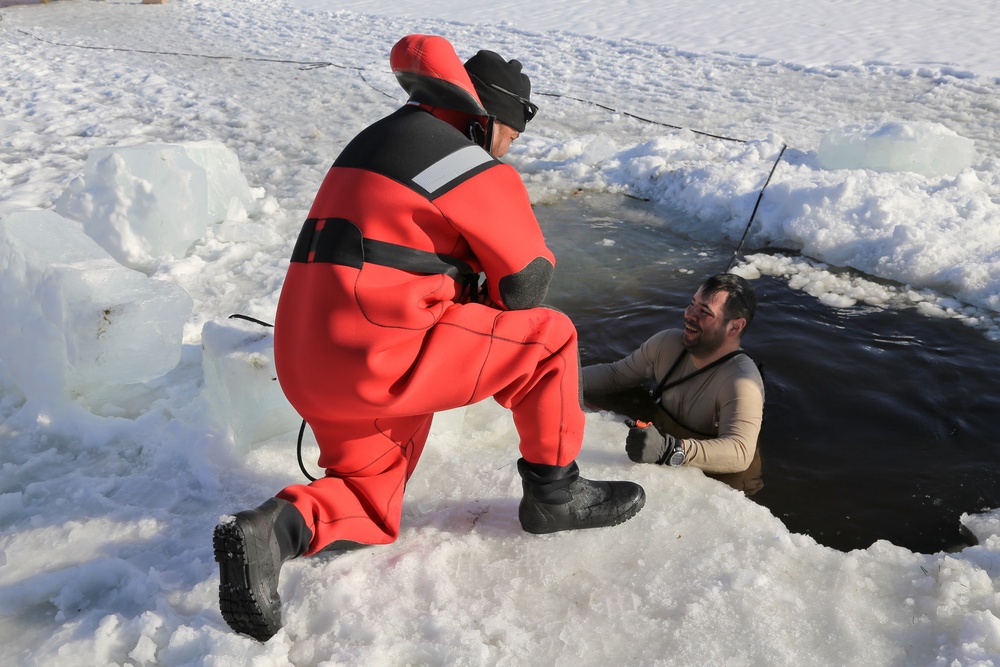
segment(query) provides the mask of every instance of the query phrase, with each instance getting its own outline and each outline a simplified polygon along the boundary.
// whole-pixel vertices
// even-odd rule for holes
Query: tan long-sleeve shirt
[[[674,387],[666,389],[659,398],[660,409],[654,423],[662,431],[681,438],[686,455],[684,463],[711,473],[730,473],[745,471],[753,460],[763,416],[764,388],[759,370],[749,356],[741,354]],[[584,367],[582,373],[584,394],[603,394],[640,385],[650,380],[660,382],[683,353],[682,330],[670,329],[655,334],[627,357],[615,362]],[[677,380],[698,370],[686,353],[683,360],[672,372],[669,381]]]

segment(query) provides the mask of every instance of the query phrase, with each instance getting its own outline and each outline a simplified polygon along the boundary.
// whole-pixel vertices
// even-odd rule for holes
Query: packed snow
[[[684,235],[737,246],[766,182],[737,270],[748,277],[777,274],[827,304],[845,308],[859,301],[956,319],[1000,339],[1000,145],[993,21],[1000,3],[960,0],[950,3],[816,2],[789,12],[781,1],[674,3],[657,0],[568,3],[501,2],[488,11],[438,0],[404,12],[378,0],[342,3],[332,12],[317,0],[172,0],[163,5],[62,0],[48,4],[0,4],[0,472],[0,665],[519,665],[523,664],[990,665],[1000,661],[1000,511],[962,518],[980,543],[956,553],[917,554],[885,542],[845,554],[789,531],[765,508],[696,470],[632,465],[621,452],[625,429],[618,414],[590,412],[580,466],[587,477],[631,479],[645,486],[648,504],[638,516],[619,527],[539,537],[522,533],[517,522],[516,433],[508,413],[489,401],[439,415],[407,492],[402,534],[397,543],[293,561],[281,571],[285,628],[265,645],[232,633],[218,612],[211,529],[226,514],[257,505],[284,486],[304,480],[294,457],[298,420],[276,388],[269,327],[295,236],[326,169],[353,134],[405,101],[388,68],[388,50],[405,33],[445,35],[464,58],[486,47],[523,61],[542,111],[506,158],[520,170],[535,204],[557,202],[579,189],[628,194],[681,214]]]

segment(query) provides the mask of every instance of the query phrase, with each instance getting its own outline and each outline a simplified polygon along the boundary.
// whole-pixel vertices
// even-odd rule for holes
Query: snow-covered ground
[[[237,311],[271,322],[291,245],[319,182],[341,148],[358,130],[404,101],[387,65],[388,48],[405,33],[432,32],[449,38],[463,57],[487,47],[524,61],[542,110],[510,154],[536,203],[556,202],[577,188],[628,193],[682,213],[692,238],[739,241],[766,177],[785,146],[748,238],[747,249],[792,248],[811,260],[749,252],[739,271],[793,276],[794,285],[843,308],[856,300],[959,318],[995,338],[1000,308],[1000,179],[995,18],[1000,2],[842,2],[712,2],[499,3],[479,10],[433,0],[406,11],[380,1],[338,3],[336,12],[317,0],[171,1],[163,5],[62,0],[0,9],[0,219],[31,209],[51,209],[81,174],[93,149],[151,143],[218,142],[233,150],[258,203],[249,214],[233,213],[182,256],[157,256],[143,270],[184,289],[194,301],[176,368],[156,380],[88,402],[24,389],[9,368],[34,349],[30,322],[0,344],[0,663],[16,665],[287,665],[484,664],[985,665],[1000,662],[1000,513],[965,519],[982,544],[954,554],[918,555],[884,542],[845,555],[790,532],[764,508],[696,471],[630,465],[620,450],[625,428],[613,414],[590,413],[581,466],[587,476],[634,479],[648,491],[647,508],[619,528],[538,537],[522,534],[517,524],[516,434],[507,413],[488,401],[441,417],[408,489],[403,532],[396,544],[293,562],[282,571],[285,629],[265,646],[231,633],[218,614],[211,532],[220,515],[255,505],[288,483],[299,481],[292,427],[246,452],[205,392],[201,330]],[[889,140],[889,148],[847,148],[847,157],[871,168],[895,150],[940,167],[969,139],[976,149],[965,168],[927,175],[927,169],[832,169],[820,145],[830,130]],[[877,281],[825,271],[823,264],[857,269]],[[31,382],[46,387],[48,365]]]

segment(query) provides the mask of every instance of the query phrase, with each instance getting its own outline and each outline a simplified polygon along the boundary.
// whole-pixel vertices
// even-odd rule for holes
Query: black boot
[[[533,464],[521,458],[518,462],[518,470],[522,478],[523,497],[519,507],[519,519],[523,529],[528,532],[539,534],[578,529],[611,526],[624,522],[639,512],[644,505],[645,497],[643,488],[637,484],[625,481],[593,481],[580,477],[576,462],[564,467]]]
[[[264,642],[271,638],[281,627],[281,603],[277,588],[280,569],[283,563],[304,553],[308,548],[312,535],[301,514],[294,505],[283,499],[271,498],[257,508],[237,513],[233,520],[223,522],[215,527],[213,539],[215,558],[220,568],[219,600],[222,616],[233,630]]]

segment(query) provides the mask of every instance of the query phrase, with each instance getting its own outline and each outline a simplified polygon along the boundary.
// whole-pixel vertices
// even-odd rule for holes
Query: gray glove
[[[683,461],[684,452],[680,446],[680,440],[668,434],[662,434],[653,426],[647,423],[628,420],[625,424],[630,427],[626,440],[625,448],[628,456],[632,462],[680,465]]]

